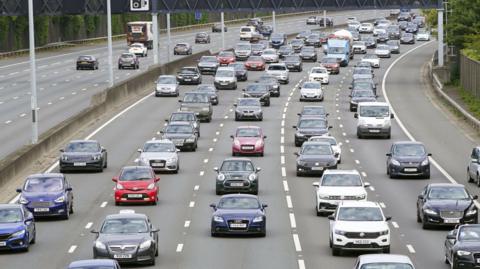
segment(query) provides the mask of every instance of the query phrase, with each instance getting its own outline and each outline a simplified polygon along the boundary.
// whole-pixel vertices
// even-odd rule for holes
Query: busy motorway
[[[413,44],[400,44],[398,54],[390,53],[384,58],[377,59],[382,42],[353,55],[346,66],[338,67],[339,73],[329,70],[328,81],[315,79],[312,70],[327,65],[323,59],[329,57],[329,47],[314,48],[318,61],[301,61],[301,71],[288,71],[288,83],[279,84],[279,97],[272,94],[260,95],[261,107],[249,105],[247,110],[262,111],[262,117],[241,112],[242,99],[254,99],[255,90],[249,91],[263,77],[270,74],[286,82],[271,66],[287,66],[280,63],[263,63],[261,59],[247,58],[247,68],[260,71],[248,71],[248,80],[236,82],[236,89],[220,89],[215,92],[218,104],[205,106],[213,110],[212,118],[200,123],[199,133],[189,124],[177,123],[169,117],[174,113],[188,112],[189,96],[195,97],[196,85],[186,85],[185,77],[179,78],[179,96],[162,96],[157,89],[103,124],[86,129],[87,136],[66,146],[59,155],[59,163],[53,164],[46,172],[68,181],[66,192],[75,196],[63,198],[71,208],[61,214],[66,220],[55,218],[35,218],[35,241],[26,252],[0,252],[2,264],[10,268],[31,268],[32,264],[24,261],[35,261],[37,268],[66,268],[71,261],[95,258],[113,258],[102,255],[102,244],[106,244],[106,223],[113,218],[148,216],[153,245],[158,248],[158,257],[149,256],[157,268],[257,268],[261,267],[292,268],[415,268],[436,269],[450,267],[445,262],[445,243],[447,234],[458,224],[465,222],[476,224],[478,214],[470,199],[478,193],[476,185],[467,183],[466,169],[476,141],[434,103],[422,75],[436,45],[434,39],[419,40],[414,36]],[[159,192],[141,198],[149,204],[140,204],[137,196],[122,196],[124,175],[129,169],[164,170],[147,159],[148,143],[170,143],[174,149],[166,151],[178,154],[178,161],[165,163],[173,171],[151,174],[149,183]],[[354,175],[365,195],[357,195],[350,201],[336,202],[333,209],[319,205],[322,180],[335,173]],[[453,205],[468,201],[458,222],[439,222],[426,211],[418,212],[419,194],[426,205],[432,193],[443,188],[451,188],[437,195],[447,195],[461,189]],[[378,219],[360,221],[362,214],[348,216],[350,221],[359,221],[353,232],[380,232],[382,241],[363,240],[342,247],[340,241],[349,239],[346,232],[335,226],[341,224],[342,209],[353,211],[358,208],[375,210]],[[69,171],[79,167],[68,161],[76,155],[68,149],[85,140],[98,140],[94,158],[97,172]],[[359,254],[377,253],[405,255],[415,267],[407,267],[407,262],[397,267],[360,267]],[[259,189],[249,189],[250,195],[243,189],[221,183],[229,176],[224,163],[233,161],[249,163],[248,184],[255,184]],[[255,235],[246,235],[240,223],[225,229],[220,223],[233,215],[241,215],[246,202],[235,205],[234,199],[259,203],[247,214],[265,225],[250,231]],[[351,89],[353,76],[364,73],[358,69],[367,69],[377,87],[373,95],[368,92],[368,99],[352,103],[356,91],[365,92],[365,87]],[[259,131],[261,150],[252,156],[242,156],[250,150],[242,147],[239,131]],[[417,150],[407,162],[419,162],[419,168],[397,168],[394,145]],[[13,202],[29,208],[28,187],[39,182],[41,175],[28,178]],[[180,144],[173,128],[187,127],[193,146],[186,148],[187,138]],[[222,88],[222,80],[214,74],[201,74],[202,83]],[[229,29],[227,41],[232,47],[239,42],[238,29]],[[309,107],[324,108],[321,116],[297,115]],[[308,124],[322,122],[313,135],[302,129],[302,120]],[[312,167],[301,160],[309,155],[309,150],[324,157],[315,159]],[[365,115],[369,107],[387,107],[383,114]],[[373,127],[358,122],[370,117],[383,122]],[[299,32],[306,26],[304,17],[295,27],[290,33]],[[118,235],[114,244],[121,245],[132,239]],[[366,40],[374,35],[368,30],[360,34],[360,40]],[[351,190],[343,189],[338,200],[345,200]],[[336,148],[325,142],[326,137],[335,137]],[[216,74],[229,71],[228,67],[218,67]],[[256,120],[241,121],[241,114]],[[119,256],[115,259],[121,262],[132,258]],[[381,230],[372,230],[377,223],[384,226]],[[223,207],[230,198],[233,207]],[[422,191],[430,183],[433,191]],[[320,30],[330,35],[336,30]],[[117,43],[118,54],[124,49]],[[39,217],[42,211],[31,211]],[[311,136],[318,140],[304,141]],[[358,133],[366,127],[366,133]]]

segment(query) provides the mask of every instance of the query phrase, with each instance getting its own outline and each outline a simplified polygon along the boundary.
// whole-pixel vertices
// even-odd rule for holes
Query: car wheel
[[[478,173],[477,175],[476,182],[477,186],[479,186],[480,188],[480,176]]]
[[[264,157],[264,152],[262,151],[259,155],[260,157]]]
[[[239,121],[240,120],[237,114],[235,114],[235,121]]]
[[[424,229],[424,230],[429,228],[428,220],[427,222],[425,219],[426,218],[423,218],[422,223],[422,229]]]
[[[417,207],[417,223],[421,223],[422,221],[420,215],[420,213]]]
[[[77,70],[81,69],[77,66],[76,69]]]
[[[152,266],[154,266],[156,261],[155,260],[155,256],[154,254],[151,258],[151,260],[149,264]]]
[[[385,246],[382,250],[382,252],[386,254],[390,253],[390,246],[386,247]]]
[[[218,234],[216,233],[212,230],[211,232],[211,236],[214,237],[218,237]]]
[[[264,230],[258,235],[261,237],[265,237],[266,235],[266,231]]]
[[[341,250],[338,248],[332,245],[331,252],[332,250],[332,255],[335,256],[339,256],[341,254]]]
[[[35,244],[36,240],[36,229],[34,228],[33,232],[33,236],[30,242],[30,244]]]
[[[158,251],[158,247],[157,245],[155,253],[155,257],[158,257],[159,253]]]
[[[66,210],[66,212],[63,216],[64,221],[65,220],[68,220],[70,215],[70,210]]]
[[[467,169],[467,181],[470,183],[474,182],[473,178],[470,176],[470,172],[468,168]]]
[[[115,205],[118,206],[122,205],[121,204],[120,202],[115,201]]]
[[[295,141],[295,146],[298,147],[302,146],[302,143],[299,141]]]
[[[425,173],[424,178],[426,179],[430,179],[430,172],[426,172],[428,173]]]
[[[105,162],[103,166],[103,168],[107,168],[108,166],[108,162],[106,159]]]
[[[70,205],[69,211],[71,215],[72,214],[74,213],[73,206],[73,200]]]
[[[222,195],[223,193],[220,189],[216,189],[216,195]]]

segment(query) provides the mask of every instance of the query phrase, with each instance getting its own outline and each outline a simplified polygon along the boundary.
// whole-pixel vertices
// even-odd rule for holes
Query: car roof
[[[431,183],[427,185],[430,187],[460,187],[464,188],[466,187],[462,184],[454,183]]]
[[[331,146],[329,142],[312,141],[311,141],[307,141],[303,143],[302,146],[302,147],[306,145],[324,145],[329,147]]]
[[[415,141],[397,141],[393,143],[393,145],[404,144],[412,144],[425,145],[421,142]]]
[[[350,207],[376,207],[381,208],[379,204],[377,202],[369,201],[349,201],[345,200],[340,202],[339,207],[347,206]]]
[[[106,216],[106,219],[115,219],[132,218],[140,218],[145,219],[149,218],[144,214],[140,213],[118,213],[116,214],[111,214]]]
[[[243,126],[239,126],[236,128],[237,130],[240,129],[248,129],[246,128],[253,129],[262,129],[262,128],[258,126],[244,125]]]
[[[300,117],[299,121],[304,120],[319,120],[326,121],[326,118],[324,116],[312,115],[302,115],[302,117]]]
[[[173,142],[171,140],[167,139],[160,139],[158,140],[150,140],[145,142],[145,144],[161,144],[159,143],[168,144],[173,144]]]
[[[230,157],[223,160],[226,161],[251,161],[251,159],[250,158],[242,157]]]
[[[254,198],[258,199],[258,196],[250,194],[241,193],[237,193],[235,194],[229,194],[223,195],[222,194],[221,199],[223,198],[234,197],[245,197]]]
[[[28,178],[46,178],[57,177],[62,178],[65,176],[61,173],[38,173],[36,174],[32,174],[27,177]]]
[[[232,67],[219,67],[217,70],[217,71],[222,70],[234,71],[234,68]]]
[[[0,204],[0,209],[10,209],[15,208],[22,209],[23,207],[23,205],[19,204]]]
[[[94,140],[72,140],[68,143],[76,143],[85,142],[89,142],[98,143],[98,141]]]
[[[385,102],[363,102],[358,104],[360,106],[389,106],[389,104]]]
[[[362,264],[376,262],[394,262],[412,264],[412,263],[409,257],[404,255],[392,254],[363,254],[365,255],[361,255],[358,257],[361,263]]]
[[[329,169],[325,170],[323,175],[328,174],[347,174],[360,175],[359,171],[354,169],[350,170],[336,170]]]
[[[173,121],[169,123],[168,122],[167,126],[172,125],[182,125],[191,126],[193,125],[189,122],[181,121]]]
[[[94,265],[97,266],[112,266],[116,264],[115,260],[107,259],[89,259],[87,260],[82,260],[74,261],[70,263],[69,268],[72,268],[90,266]]]

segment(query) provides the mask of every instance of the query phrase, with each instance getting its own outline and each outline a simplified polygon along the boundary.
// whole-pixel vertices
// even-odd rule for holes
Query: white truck
[[[358,104],[357,113],[354,114],[354,117],[358,119],[357,124],[357,137],[360,138],[374,136],[379,137],[377,136],[384,137],[390,140],[391,134],[391,122],[394,116],[388,103],[384,102],[362,102]]]
[[[127,22],[127,45],[129,46],[134,43],[142,43],[148,49],[153,49],[153,33],[152,22],[146,21],[137,21],[133,22]]]

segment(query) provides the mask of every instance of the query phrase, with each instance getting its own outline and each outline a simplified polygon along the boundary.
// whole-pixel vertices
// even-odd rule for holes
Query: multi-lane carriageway
[[[37,242],[28,253],[1,254],[2,268],[31,268],[35,262],[35,268],[63,268],[72,260],[91,258],[93,237],[88,230],[98,227],[105,216],[129,207],[148,215],[160,230],[159,256],[156,267],[166,268],[352,268],[355,255],[333,257],[328,246],[328,219],[314,215],[314,177],[296,177],[293,137],[297,114],[304,104],[298,101],[298,87],[306,78],[306,72],[315,64],[305,63],[303,73],[291,73],[290,84],[282,85],[280,98],[272,98],[272,105],[264,110],[264,121],[251,123],[262,127],[268,137],[265,157],[252,157],[255,164],[263,169],[260,175],[260,199],[269,205],[267,212],[267,236],[263,238],[211,238],[209,231],[211,210],[207,205],[218,200],[214,190],[215,166],[230,155],[231,140],[229,136],[237,126],[247,124],[233,121],[233,104],[240,91],[220,91],[220,104],[215,107],[213,122],[202,124],[198,152],[181,153],[182,171],[177,175],[161,175],[159,201],[157,206],[116,207],[113,202],[112,178],[122,166],[131,165],[137,156],[136,150],[147,140],[158,137],[165,118],[179,107],[176,98],[158,98],[147,96],[122,112],[106,124],[88,130],[89,138],[99,140],[109,151],[109,168],[102,173],[81,174],[68,174],[76,195],[75,212],[68,221],[49,220],[37,222]],[[340,75],[332,75],[330,85],[326,86],[324,106],[330,114],[329,121],[334,127],[331,132],[342,144],[343,156],[339,169],[358,169],[372,186],[369,190],[369,199],[380,202],[386,214],[392,215],[392,253],[408,254],[419,268],[431,269],[448,268],[443,262],[443,241],[447,230],[422,230],[415,217],[415,201],[420,190],[429,182],[457,182],[466,184],[465,170],[469,152],[478,140],[463,129],[449,114],[433,103],[435,98],[429,91],[422,75],[436,45],[434,41],[401,47],[402,53],[381,61],[381,69],[374,71],[381,90],[379,100],[389,100],[396,114],[390,140],[356,139],[354,114],[348,111],[348,98],[352,67],[361,57],[357,56],[350,66],[342,69]],[[385,153],[393,141],[415,139],[425,143],[429,152],[433,153],[431,180],[392,180],[385,175]],[[262,72],[250,72],[248,81],[254,81]],[[182,93],[191,90],[196,86],[181,86]],[[468,185],[472,194],[478,193],[477,187]],[[212,76],[204,76],[204,82],[212,82]],[[248,82],[240,82],[239,89],[244,88]],[[53,165],[50,171],[58,171]]]

